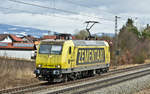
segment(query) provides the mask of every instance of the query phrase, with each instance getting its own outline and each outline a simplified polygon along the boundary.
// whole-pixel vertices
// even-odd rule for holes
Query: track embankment
[[[82,79],[77,80],[64,83],[57,83],[53,84],[47,83],[40,83],[32,85],[25,86],[13,88],[11,89],[1,90],[0,93],[10,94],[18,94],[33,93],[38,94],[46,93],[50,94],[65,93],[74,93],[74,94],[90,92],[94,90],[95,91],[92,87],[96,88],[94,89],[102,88],[119,83],[129,80],[137,78],[143,76],[148,75],[150,70],[150,64],[146,64],[144,65],[138,66],[127,68],[115,70],[113,70],[107,73],[100,75],[95,76],[93,77]],[[113,82],[115,83],[110,83]]]

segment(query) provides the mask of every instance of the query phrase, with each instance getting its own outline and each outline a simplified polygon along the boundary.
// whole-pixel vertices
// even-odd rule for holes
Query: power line
[[[38,12],[33,12],[19,9],[15,9],[6,7],[1,7],[0,5],[0,9],[9,10],[14,10],[20,12],[30,13],[32,14],[35,13],[33,14],[38,14]],[[75,20],[86,21],[78,18],[72,18],[74,17],[70,18],[57,15],[47,15],[49,16],[63,18],[69,20],[73,20],[77,21]],[[43,15],[42,13],[41,15]]]
[[[14,10],[20,12],[25,12],[32,13],[34,12],[22,10],[18,9],[14,9],[6,7],[2,7],[0,6],[1,9],[8,10]],[[36,13],[35,11],[34,13]]]
[[[124,16],[124,17],[122,17],[123,15],[120,15],[121,16],[121,19],[119,20],[119,22],[126,22],[127,19],[130,18],[130,19],[134,20],[134,21],[137,20],[139,17],[136,16]],[[85,8],[92,9],[88,5],[82,4],[81,3],[78,3],[71,0],[65,0],[66,2],[70,3],[70,4],[77,5],[77,6],[85,7]],[[116,16],[109,12],[105,12],[105,13],[107,13],[107,15]],[[97,9],[97,10],[100,10],[100,9]],[[107,18],[106,20],[108,20]],[[103,11],[104,12],[104,11]],[[113,22],[114,22],[114,21]]]
[[[76,12],[68,11],[60,9],[50,7],[38,5],[37,4],[27,3],[22,1],[14,0],[7,0],[9,1],[18,3],[28,5],[34,6],[42,8],[54,10],[67,13],[76,14],[78,14]]]
[[[84,4],[77,3],[70,0],[64,0],[67,2],[78,6],[85,7],[89,9],[92,9],[90,7]],[[138,17],[127,16],[128,18],[132,18],[137,19]],[[115,16],[114,15],[110,13],[111,16]],[[112,20],[110,19],[103,19],[106,20]],[[120,19],[123,20],[127,20],[125,19]],[[107,13],[109,12],[104,12]],[[99,8],[98,10],[100,10]],[[114,22],[114,21],[113,20],[113,22]]]
[[[74,5],[81,6],[81,7],[85,7],[85,8],[92,9],[88,6],[84,4],[77,3],[70,0],[65,0],[67,2],[71,4],[74,4]],[[112,13],[105,12],[106,13],[109,14],[109,15],[114,16]],[[101,11],[100,9],[96,9]],[[104,12],[104,11],[103,11]]]
[[[65,0],[66,2],[76,5],[88,8],[90,9],[89,6],[82,4],[76,3],[69,0]]]
[[[74,14],[78,15],[76,14],[84,16],[91,17],[91,16],[83,14],[80,14],[76,12],[64,10],[62,9],[55,8],[44,6],[39,5],[31,3],[27,3],[22,1],[14,0],[7,0],[9,1],[18,3],[28,5],[34,6],[42,8],[49,9],[61,12],[72,14]],[[110,19],[103,18],[95,16],[92,18],[95,18],[109,21],[113,21],[114,23],[114,20]]]
[[[2,7],[0,6],[1,9],[8,10],[14,10],[20,12],[26,12],[24,13],[28,12],[27,13],[35,14],[39,14],[39,12],[28,11],[26,10],[16,9],[8,7]],[[49,16],[63,18],[69,20],[76,20],[74,21],[78,20],[84,22],[86,20],[82,19],[73,17],[69,18],[70,17],[65,17],[57,15],[49,15]],[[43,15],[42,13],[41,15]]]

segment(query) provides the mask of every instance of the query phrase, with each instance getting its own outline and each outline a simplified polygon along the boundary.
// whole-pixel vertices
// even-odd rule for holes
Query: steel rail
[[[89,81],[95,79],[103,78],[109,76],[121,73],[129,71],[131,71],[144,68],[150,67],[150,64],[142,64],[144,65],[135,66],[127,68],[119,69],[110,71],[107,73],[102,74],[97,76],[87,78],[75,80],[76,81],[71,81],[64,83],[58,83],[52,84],[46,83],[44,82],[30,85],[18,87],[12,88],[10,89],[0,90],[0,94],[22,94],[26,93],[39,91],[44,90],[50,88],[59,87],[57,86],[71,85],[73,83],[79,83],[85,81]]]
[[[69,94],[81,94],[89,92],[103,88],[113,85],[123,82],[134,79],[145,76],[150,74],[150,69],[146,69],[146,70],[141,71],[128,74],[124,75],[111,78],[109,78],[104,80],[96,81],[91,83],[83,84],[85,85],[80,85],[72,87],[67,88],[52,92],[46,94],[60,94],[58,93],[64,94],[62,93]]]

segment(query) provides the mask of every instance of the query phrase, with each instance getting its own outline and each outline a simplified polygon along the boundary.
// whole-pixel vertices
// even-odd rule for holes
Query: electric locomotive
[[[52,82],[59,82],[64,81],[73,80],[85,77],[92,76],[96,74],[100,74],[101,73],[106,72],[109,70],[110,60],[110,54],[109,45],[106,41],[90,40],[42,40],[40,44],[37,51],[36,64],[36,68],[35,73],[37,78],[41,80]]]

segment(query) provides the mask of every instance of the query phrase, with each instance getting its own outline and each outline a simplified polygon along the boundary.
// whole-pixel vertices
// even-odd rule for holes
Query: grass
[[[24,85],[35,82],[39,81],[35,78],[35,77],[33,73],[33,72],[35,68],[35,62],[33,61],[19,60],[4,58],[0,58],[0,73],[1,71],[0,76],[0,89],[3,89],[15,87],[17,86]]]
[[[143,62],[145,63],[139,64],[127,64],[115,66],[113,65],[110,66],[110,70],[117,69],[127,68],[130,67],[137,66],[150,63],[150,59],[147,59]]]

